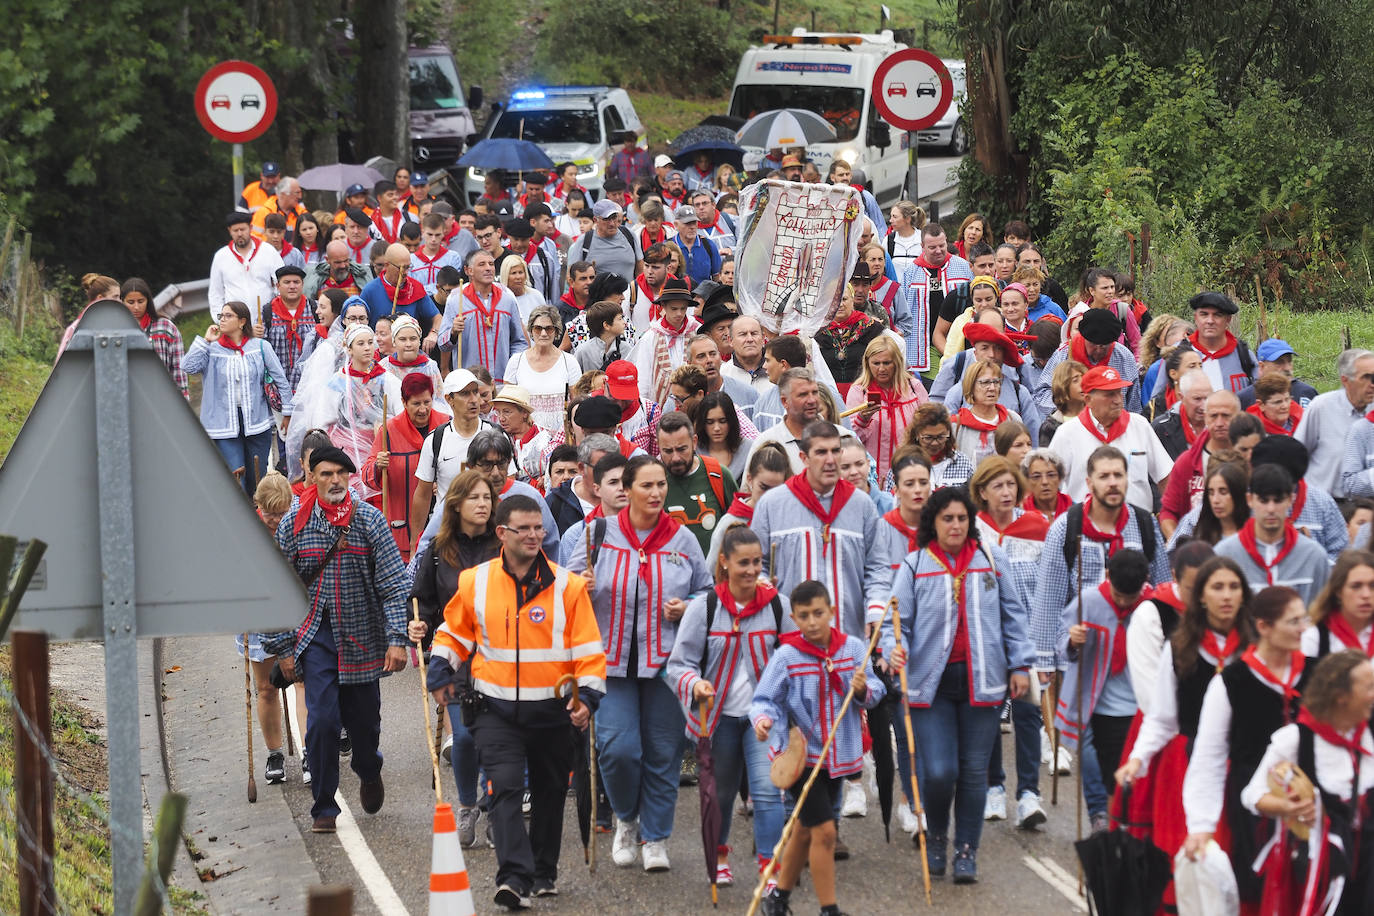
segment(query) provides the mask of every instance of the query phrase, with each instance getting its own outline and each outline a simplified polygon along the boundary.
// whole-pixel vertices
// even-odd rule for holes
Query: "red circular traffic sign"
[[[871,90],[876,109],[888,123],[901,130],[914,131],[929,127],[938,122],[953,99],[953,83],[950,73],[938,56],[924,49],[906,49],[887,56],[876,69]]]
[[[213,137],[224,142],[241,143],[256,139],[266,131],[274,119],[278,102],[274,85],[266,73],[256,66],[245,61],[231,60],[214,65],[202,76],[197,86],[195,97],[196,114],[201,124]]]

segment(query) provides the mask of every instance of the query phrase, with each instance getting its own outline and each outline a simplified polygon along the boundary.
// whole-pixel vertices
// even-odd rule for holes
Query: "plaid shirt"
[[[1131,382],[1131,387],[1125,392],[1125,410],[1134,413],[1142,413],[1141,387],[1139,377],[1139,369],[1130,350],[1122,344],[1116,343],[1107,364],[1118,373],[1121,379]],[[1042,416],[1048,417],[1057,409],[1054,403],[1051,384],[1055,367],[1069,358],[1069,344],[1063,344],[1052,354],[1041,371],[1033,393],[1035,402]]]
[[[405,604],[411,587],[401,556],[381,511],[352,495],[357,507],[345,542],[310,588],[310,610],[296,630],[264,635],[263,642],[267,651],[278,656],[290,650],[297,661],[317,633],[323,613],[329,615],[339,653],[338,678],[341,686],[370,683],[380,678],[387,648],[407,646]],[[328,523],[318,506],[298,536],[294,529],[299,503],[288,510],[277,530],[278,545],[299,574],[310,575],[338,537],[339,529]]]
[[[1082,582],[1084,591],[1094,589],[1104,581],[1107,555],[1104,544],[1084,537],[1080,539],[1078,558],[1072,567],[1065,567],[1064,548],[1068,518],[1067,513],[1060,516],[1051,524],[1040,559],[1039,579],[1031,605],[1031,635],[1037,649],[1037,668],[1050,671],[1064,662],[1057,652],[1057,636],[1062,609],[1077,597],[1079,563],[1083,568]],[[1157,524],[1154,529],[1155,547],[1149,583],[1156,586],[1174,581],[1160,529]],[[1127,505],[1123,510],[1129,513],[1122,535],[1123,547],[1143,552],[1142,537],[1134,511]]]
[[[160,317],[152,320],[147,331],[152,348],[161,360],[183,396],[189,400],[188,377],[182,366],[183,352],[183,340],[180,332],[171,320]]]
[[[266,326],[264,337],[268,345],[273,349],[286,373],[293,390],[298,387],[304,363],[304,345],[310,336],[318,337],[315,327],[314,317],[307,308],[306,316],[298,322],[297,333],[301,345],[293,346],[289,336],[289,323],[276,315],[271,315],[271,323]]]

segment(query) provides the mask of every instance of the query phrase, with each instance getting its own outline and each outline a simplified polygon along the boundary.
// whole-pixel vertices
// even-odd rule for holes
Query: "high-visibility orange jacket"
[[[299,215],[308,212],[303,204],[298,204],[294,211],[281,211],[278,197],[274,194],[265,201],[253,214],[251,228],[255,237],[263,238],[264,227],[266,215],[280,212],[286,219],[288,233],[294,232],[296,221]]]
[[[246,185],[240,199],[240,206],[251,212],[263,206],[269,198],[275,198],[275,192],[263,189],[260,181],[255,181]]]
[[[518,607],[516,584],[499,557],[460,573],[457,591],[444,610],[444,622],[435,633],[431,654],[456,670],[471,655],[473,687],[507,717],[528,721],[533,716],[544,717],[523,704],[545,705],[549,714],[566,722],[563,702],[556,698],[556,684],[565,674],[574,674],[586,700],[594,705],[605,691],[606,662],[600,634],[585,578],[544,560],[554,582]]]

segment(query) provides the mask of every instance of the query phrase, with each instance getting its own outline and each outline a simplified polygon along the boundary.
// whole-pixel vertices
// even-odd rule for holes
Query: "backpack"
[[[588,260],[595,230],[590,230],[582,237],[579,260],[584,261]],[[621,235],[626,241],[633,253],[636,250],[635,241],[632,233],[626,226],[622,224],[618,228]]]
[[[1083,530],[1084,508],[1081,502],[1070,507],[1066,513],[1067,519],[1063,554],[1067,570],[1072,568],[1078,557],[1079,544]],[[1154,521],[1150,512],[1140,507],[1128,504],[1134,516],[1141,535],[1141,540],[1147,562],[1153,566],[1157,550]]]
[[[724,494],[722,468],[719,461],[709,456],[700,456],[707,471],[709,483],[722,512],[729,511]]]
[[[445,422],[429,434],[427,438],[432,439],[432,461],[431,472],[436,484],[442,443],[445,432],[450,426],[452,422]],[[437,486],[433,486],[435,492],[431,494],[430,513],[432,513],[438,497]],[[479,433],[485,425],[494,429],[500,429],[483,418],[479,418]]]
[[[713,623],[719,599],[714,588],[707,592],[705,609],[706,613],[705,630],[708,637]],[[780,643],[782,607],[779,595],[775,595],[770,604],[775,624],[775,635],[772,648],[776,650]],[[709,658],[709,639],[704,640],[702,655],[698,669],[704,677]]]

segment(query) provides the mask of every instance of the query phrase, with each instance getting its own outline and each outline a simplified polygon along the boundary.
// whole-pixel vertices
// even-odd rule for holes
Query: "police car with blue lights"
[[[633,131],[644,143],[644,128],[627,93],[623,89],[605,86],[551,86],[526,88],[513,92],[505,106],[490,118],[483,138],[523,139],[537,144],[555,163],[571,161],[578,165],[578,183],[599,198],[610,154],[621,144],[620,138],[624,131]],[[484,169],[468,168],[464,177],[464,186],[469,200],[474,200],[483,193]],[[512,185],[516,176],[504,176]]]

